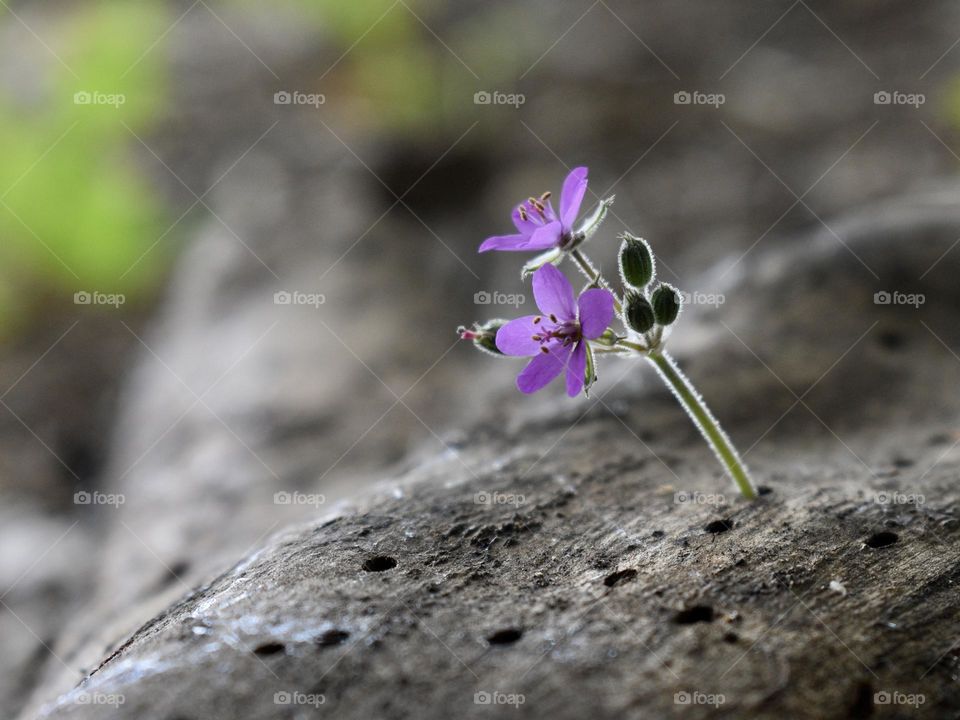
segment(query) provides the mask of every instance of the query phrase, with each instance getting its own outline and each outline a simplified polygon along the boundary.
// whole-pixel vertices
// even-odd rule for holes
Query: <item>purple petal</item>
[[[562,233],[562,227],[560,222],[555,220],[539,227],[529,238],[529,240],[522,249],[527,250],[541,250],[558,246],[560,242]]]
[[[539,352],[528,364],[522,372],[518,375],[516,383],[519,390],[527,395],[533,393],[544,387],[561,373],[567,365],[572,350],[572,346],[564,346],[558,343],[549,346],[550,353]]]
[[[573,320],[576,316],[576,309],[573,288],[563,273],[551,264],[545,264],[534,273],[532,281],[533,294],[538,308],[546,315],[556,315],[559,320]]]
[[[506,355],[519,356],[531,356],[540,353],[540,343],[532,339],[532,336],[542,331],[542,322],[534,325],[535,316],[531,315],[515,319],[500,328],[497,332],[495,342],[498,349]]]
[[[586,360],[586,343],[582,341],[577,343],[571,355],[567,366],[566,377],[566,384],[567,392],[570,397],[576,397],[583,388],[585,380]]]
[[[587,188],[588,167],[577,167],[570,172],[564,182],[561,193],[560,204],[560,218],[565,228],[570,229],[579,212],[582,201]]]
[[[492,250],[515,251],[521,251],[526,249],[525,244],[527,240],[527,236],[520,234],[512,234],[514,235],[493,236],[486,239],[479,247],[478,252],[481,253]]]
[[[614,297],[609,291],[604,289],[595,288],[584,291],[578,298],[579,314],[579,319],[583,336],[589,339],[594,339],[598,337],[607,329],[614,317]]]
[[[532,219],[528,212],[526,219],[523,219],[520,213],[520,205],[511,212],[511,217],[518,232],[527,236],[531,235],[540,225]]]

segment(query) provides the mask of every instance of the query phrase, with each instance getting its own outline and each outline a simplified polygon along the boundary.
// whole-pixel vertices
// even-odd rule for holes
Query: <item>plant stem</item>
[[[579,266],[583,272],[591,282],[596,282],[601,286],[612,291],[605,279],[601,277],[599,271],[592,263],[587,256],[578,249],[574,249],[568,253]],[[614,292],[614,306],[618,316],[622,311],[621,303]]]
[[[757,496],[746,467],[736,450],[699,394],[680,370],[671,356],[664,351],[647,354],[647,358],[656,368],[660,375],[671,389],[694,423],[702,433],[715,454],[733,478],[744,497],[751,500]]]

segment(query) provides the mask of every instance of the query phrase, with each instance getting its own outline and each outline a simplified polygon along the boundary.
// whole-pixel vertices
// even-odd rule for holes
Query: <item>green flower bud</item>
[[[494,319],[481,323],[474,323],[473,327],[469,329],[461,326],[457,331],[461,339],[471,341],[477,349],[498,356],[503,356],[503,354],[496,345],[496,335],[500,328],[504,326],[509,321],[501,319]]]
[[[624,314],[627,325],[636,332],[640,333],[644,333],[648,331],[653,327],[655,320],[653,308],[648,300],[639,292],[631,291],[626,295],[624,305]]]
[[[679,293],[677,289],[667,284],[660,284],[653,292],[651,298],[654,315],[657,323],[664,326],[669,325],[675,321],[679,313],[682,301]]]
[[[619,258],[621,273],[626,284],[638,289],[642,289],[648,285],[654,277],[655,267],[654,258],[650,248],[646,241],[624,232]]]

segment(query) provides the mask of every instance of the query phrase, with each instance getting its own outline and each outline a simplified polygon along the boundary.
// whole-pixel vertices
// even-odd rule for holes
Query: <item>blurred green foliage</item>
[[[39,87],[0,90],[0,248],[0,324],[9,305],[2,295],[35,297],[85,290],[134,294],[155,279],[163,253],[160,247],[136,262],[163,232],[164,211],[141,172],[133,165],[130,149],[140,145],[130,131],[140,135],[163,108],[165,93],[162,50],[145,53],[171,22],[161,2],[122,3],[103,0],[52,15],[40,30],[52,51],[45,66],[30,69],[38,74]],[[16,22],[8,14],[0,22]]]

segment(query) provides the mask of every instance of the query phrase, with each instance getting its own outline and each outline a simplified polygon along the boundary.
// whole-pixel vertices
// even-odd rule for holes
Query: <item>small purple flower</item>
[[[563,273],[550,263],[538,269],[533,275],[532,282],[534,298],[543,315],[530,315],[513,320],[498,330],[496,336],[496,347],[506,355],[533,357],[517,378],[517,387],[521,392],[529,394],[540,390],[566,369],[566,385],[568,396],[575,397],[583,389],[587,355],[587,340],[595,339],[604,333],[614,317],[614,297],[608,290],[596,288],[588,289],[575,299],[573,288]]]
[[[587,186],[588,169],[584,167],[577,167],[568,174],[564,182],[560,198],[560,215],[556,214],[549,199],[550,193],[545,193],[538,199],[532,197],[514,209],[511,216],[518,233],[509,235],[488,237],[479,247],[480,253],[492,250],[509,251],[528,251],[545,250],[549,248],[561,248],[568,244],[573,234],[573,223],[576,221]]]

